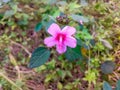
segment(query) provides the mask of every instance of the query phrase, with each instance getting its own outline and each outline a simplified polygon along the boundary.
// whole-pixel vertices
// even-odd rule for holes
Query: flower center
[[[60,43],[62,44],[65,40],[66,39],[66,35],[61,33],[60,33],[56,36],[56,40]]]

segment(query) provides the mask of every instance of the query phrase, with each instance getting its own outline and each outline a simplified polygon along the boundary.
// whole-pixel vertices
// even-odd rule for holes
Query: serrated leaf
[[[100,39],[100,40],[104,46],[110,49],[114,49],[113,48],[110,43],[106,40],[104,39]]]
[[[72,14],[71,17],[74,21],[80,22],[81,19],[83,22],[88,22],[89,21],[88,18],[85,17],[80,15],[74,14]]]
[[[101,71],[105,74],[109,74],[112,73],[115,67],[115,63],[111,61],[104,61],[106,62],[102,63],[101,67]]]
[[[48,60],[50,56],[50,52],[47,48],[43,47],[38,47],[37,50],[36,48],[32,54],[32,56],[30,60],[29,66],[30,68],[34,68],[42,65]]]
[[[82,58],[81,49],[80,51],[80,46],[75,47],[77,48],[68,48],[66,52],[65,53],[65,57],[70,61],[71,61]]]
[[[120,90],[120,80],[117,81],[116,89],[114,90]]]
[[[36,24],[34,31],[37,32],[41,30],[42,28],[42,23],[40,22]]]
[[[103,85],[103,90],[112,90],[112,87],[105,81]]]

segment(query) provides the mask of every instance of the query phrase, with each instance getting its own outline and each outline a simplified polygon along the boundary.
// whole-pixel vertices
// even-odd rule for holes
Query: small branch
[[[19,66],[15,66],[15,68],[17,71],[18,79],[21,80],[21,75],[20,71]]]
[[[11,84],[17,88],[19,89],[17,90],[23,90],[19,87],[11,80],[2,73],[0,73],[0,76],[4,78],[6,80]]]
[[[25,51],[29,56],[30,57],[31,57],[31,53],[22,45],[18,43],[11,40],[11,43],[16,45],[24,49]]]
[[[10,53],[9,56],[10,62],[14,65],[16,70],[17,70],[18,79],[21,80],[20,70],[18,65],[14,56]]]

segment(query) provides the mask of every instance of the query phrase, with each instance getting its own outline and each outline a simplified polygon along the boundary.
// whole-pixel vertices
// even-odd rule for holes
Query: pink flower
[[[78,22],[82,25],[83,25],[83,21],[81,20]]]
[[[76,30],[75,28],[70,26],[66,26],[61,30],[59,26],[57,24],[53,23],[48,29],[48,33],[52,35],[52,36],[49,37],[44,40],[44,43],[48,46],[46,47],[51,47],[56,45],[56,50],[57,48],[58,53],[62,54],[63,53],[67,50],[67,46],[72,47],[70,48],[75,48],[76,46],[77,41],[76,40],[73,36],[72,38],[72,35],[75,34]]]

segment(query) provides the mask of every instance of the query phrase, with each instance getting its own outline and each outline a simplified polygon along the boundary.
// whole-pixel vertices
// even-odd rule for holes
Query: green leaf
[[[63,80],[65,78],[66,74],[67,73],[63,70],[58,69],[57,72],[57,73],[62,79]]]
[[[55,3],[59,0],[42,0],[42,2],[44,2],[46,4],[52,5],[57,4]]]
[[[105,81],[103,85],[103,90],[112,90],[111,86]]]
[[[14,10],[7,10],[4,15],[5,18],[6,16],[6,18],[10,17],[15,14]]]
[[[18,25],[27,25],[28,23],[28,21],[26,20],[20,20],[19,22],[18,20]]]
[[[15,24],[14,21],[9,21],[6,23],[10,26],[13,26]]]
[[[38,32],[39,31],[42,29],[42,23],[40,22],[36,24],[34,31]]]
[[[42,21],[42,25],[44,26],[46,31],[47,31],[51,24],[55,22],[52,20],[48,21],[49,22]]]
[[[4,14],[0,13],[0,20],[3,18]]]
[[[114,90],[120,90],[120,80],[117,81],[116,89]]]
[[[48,60],[50,56],[50,52],[47,48],[43,47],[38,47],[37,50],[36,48],[32,54],[32,56],[30,60],[29,66],[30,68],[34,68],[42,65]]]
[[[59,1],[55,4],[59,6],[63,6],[67,5],[67,2],[66,1]]]
[[[80,4],[83,6],[87,6],[88,4],[86,0],[80,0]]]
[[[82,56],[80,46],[75,47],[77,48],[68,48],[65,54],[65,57],[70,61],[71,61],[82,58]]]
[[[104,46],[110,49],[114,49],[113,48],[110,43],[106,40],[104,39],[100,39],[100,40]]]
[[[111,61],[104,61],[106,62],[102,63],[101,67],[101,71],[105,74],[109,74],[112,73],[115,67],[115,63]]]
[[[69,83],[63,87],[67,90],[73,90],[72,87],[73,89],[73,84],[71,83]]]
[[[14,11],[16,13],[18,8],[16,4],[12,5],[11,7]]]
[[[53,73],[51,74],[47,74],[44,81],[46,83],[52,80],[54,76],[53,77]]]
[[[72,14],[71,17],[74,21],[80,22],[81,19],[83,22],[88,22],[89,21],[88,18],[85,17],[80,15],[74,14]]]
[[[62,83],[58,82],[57,87],[59,90],[62,90],[63,86]]]
[[[48,0],[49,4],[52,5],[56,3],[58,1],[56,0]]]
[[[72,10],[76,9],[80,8],[80,5],[75,2],[72,2],[68,4],[68,9],[69,7],[70,11],[74,11]]]
[[[81,39],[77,39],[77,45],[82,46],[83,46],[83,41]]]
[[[85,45],[85,41],[84,43],[81,39],[77,39],[77,45],[78,45],[82,47],[84,47],[84,48],[89,50],[90,48],[86,43]],[[90,40],[90,45],[92,43]],[[92,40],[92,39],[91,38],[91,40]]]

